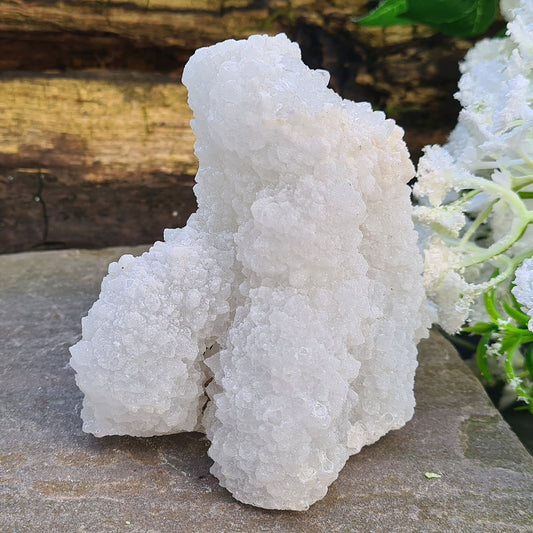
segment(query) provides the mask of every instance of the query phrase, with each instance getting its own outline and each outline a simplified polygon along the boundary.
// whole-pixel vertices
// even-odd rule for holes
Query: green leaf
[[[517,407],[514,408],[514,411],[530,411],[533,415],[533,404],[529,405],[525,405]]]
[[[517,348],[522,344],[525,339],[526,342],[530,341],[529,334],[513,333],[508,333],[501,339],[502,349],[503,352],[507,352],[510,350],[516,351]]]
[[[503,29],[498,32],[495,36],[495,38],[502,38],[506,37],[507,33],[507,27],[504,27]]]
[[[495,300],[496,294],[496,290],[492,289],[484,294],[484,302],[487,312],[492,320],[497,323],[499,320],[503,320],[503,318],[498,312],[496,308],[496,304]]]
[[[404,15],[423,24],[427,24],[448,35],[466,38],[475,36],[487,30],[493,22],[498,10],[498,0],[407,0],[407,10]]]
[[[510,305],[504,300],[502,302],[504,308],[508,315],[522,325],[527,325],[530,319],[529,316],[518,309],[516,309]]]
[[[487,346],[490,341],[492,332],[488,332],[483,335],[478,344],[476,351],[476,361],[479,369],[482,375],[484,376],[488,383],[492,383],[493,381],[488,365]]]
[[[374,26],[385,27],[393,25],[402,25],[415,24],[417,23],[401,16],[407,11],[407,0],[386,0],[370,13],[362,18],[354,18],[353,20],[361,25],[368,26]]]
[[[522,334],[520,338],[521,344],[525,344],[532,343],[533,341],[533,333],[531,332],[526,333]]]
[[[475,36],[487,30],[492,23],[498,11],[498,0],[385,0],[373,11],[365,17],[352,19],[361,25],[386,27],[391,25],[422,24],[428,25],[448,35],[466,38]]]
[[[474,326],[462,327],[462,331],[476,334],[481,335],[490,331],[491,332],[499,328],[498,326],[491,322],[490,323],[484,322],[480,322],[473,325]]]
[[[521,191],[517,193],[521,199],[529,199],[533,198],[533,192]]]
[[[530,344],[527,349],[525,353],[524,360],[525,367],[528,371],[531,377],[533,378],[533,344]]]
[[[436,473],[430,472],[425,472],[424,476],[428,479],[438,479],[442,477],[442,475]]]
[[[412,17],[421,22],[432,25],[437,24],[454,22],[460,19],[474,9],[479,0],[407,0],[407,7],[406,11]]]

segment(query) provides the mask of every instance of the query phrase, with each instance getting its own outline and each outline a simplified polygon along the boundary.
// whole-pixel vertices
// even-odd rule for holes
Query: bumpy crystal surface
[[[195,189],[199,209],[182,229],[165,230],[164,239],[140,257],[125,256],[110,266],[98,300],[82,323],[83,337],[71,350],[77,383],[85,395],[82,416],[85,430],[96,435],[123,434],[142,436],[203,429],[211,442],[212,472],[239,501],[267,508],[302,510],[323,497],[350,455],[411,419],[414,406],[413,386],[417,343],[427,329],[421,274],[422,264],[411,219],[410,191],[406,183],[414,174],[400,128],[368,105],[344,100],[327,87],[329,74],[307,68],[300,59],[300,49],[283,35],[226,41],[197,51],[186,66],[182,80],[189,90],[199,167]]]

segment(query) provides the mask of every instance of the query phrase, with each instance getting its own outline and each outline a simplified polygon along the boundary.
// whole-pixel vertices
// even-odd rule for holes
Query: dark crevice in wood
[[[94,0],[83,0],[83,8],[90,9],[93,13],[104,14],[112,10],[119,10],[128,12],[145,12],[178,15],[192,15],[219,14],[223,5],[223,1],[221,0],[219,8],[206,9],[182,8],[174,8],[170,5],[160,6],[147,0],[144,6],[137,3],[125,1],[121,2],[110,2]],[[69,7],[80,8],[80,0],[50,0],[46,1],[40,0],[24,0],[25,4],[43,5],[43,3],[53,6],[59,4],[68,8]],[[260,1],[260,4],[265,3]]]
[[[158,46],[148,43],[144,45],[127,38],[107,33],[61,32],[23,32],[1,31],[0,36],[0,71],[11,70],[38,71],[73,71],[83,69],[127,70],[145,72],[159,72],[164,73],[179,72],[195,50],[176,46]]]

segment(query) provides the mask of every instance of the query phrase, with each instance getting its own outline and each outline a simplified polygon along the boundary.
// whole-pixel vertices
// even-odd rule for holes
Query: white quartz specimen
[[[350,455],[411,419],[414,406],[413,386],[417,343],[427,329],[421,274],[422,264],[411,219],[410,191],[406,183],[414,174],[399,127],[366,104],[343,100],[327,87],[328,73],[307,68],[301,61],[299,47],[284,36],[253,36],[244,41],[227,41],[197,51],[186,66],[182,80],[189,90],[199,167],[195,189],[199,208],[183,229],[165,231],[165,239],[139,258],[126,256],[111,265],[99,298],[83,322],[83,339],[72,348],[72,364],[85,397],[83,411],[84,429],[98,436],[109,434],[152,435],[203,428],[211,442],[212,472],[238,500],[265,508],[302,510],[323,497]]]
[[[166,243],[158,242],[146,253],[137,258],[127,255],[109,266],[109,273],[103,280],[100,297],[82,321],[83,338],[71,348],[71,365],[77,373],[76,382],[85,395],[82,412],[84,431],[100,436],[115,434],[145,436],[195,430],[206,398],[203,385],[207,378],[200,356],[227,327],[234,255],[222,238],[195,229],[196,224],[192,219],[188,226],[179,230],[166,230]]]

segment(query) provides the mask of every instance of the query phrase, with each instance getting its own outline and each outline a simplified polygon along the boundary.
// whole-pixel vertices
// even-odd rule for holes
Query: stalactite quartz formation
[[[121,434],[144,436],[204,428],[211,443],[212,472],[239,501],[266,508],[304,510],[323,497],[350,455],[411,419],[414,406],[413,386],[417,343],[428,329],[421,277],[422,262],[417,250],[408,185],[414,172],[399,127],[366,104],[343,100],[328,87],[328,72],[308,69],[301,61],[299,48],[282,34],[274,37],[253,36],[243,41],[230,40],[197,51],[186,66],[182,80],[188,88],[199,167],[195,189],[199,207],[185,228],[165,231],[165,239],[139,258],[126,256],[111,265],[99,298],[83,322],[83,339],[70,350],[78,384],[85,395],[83,411],[84,430],[98,435]]]

